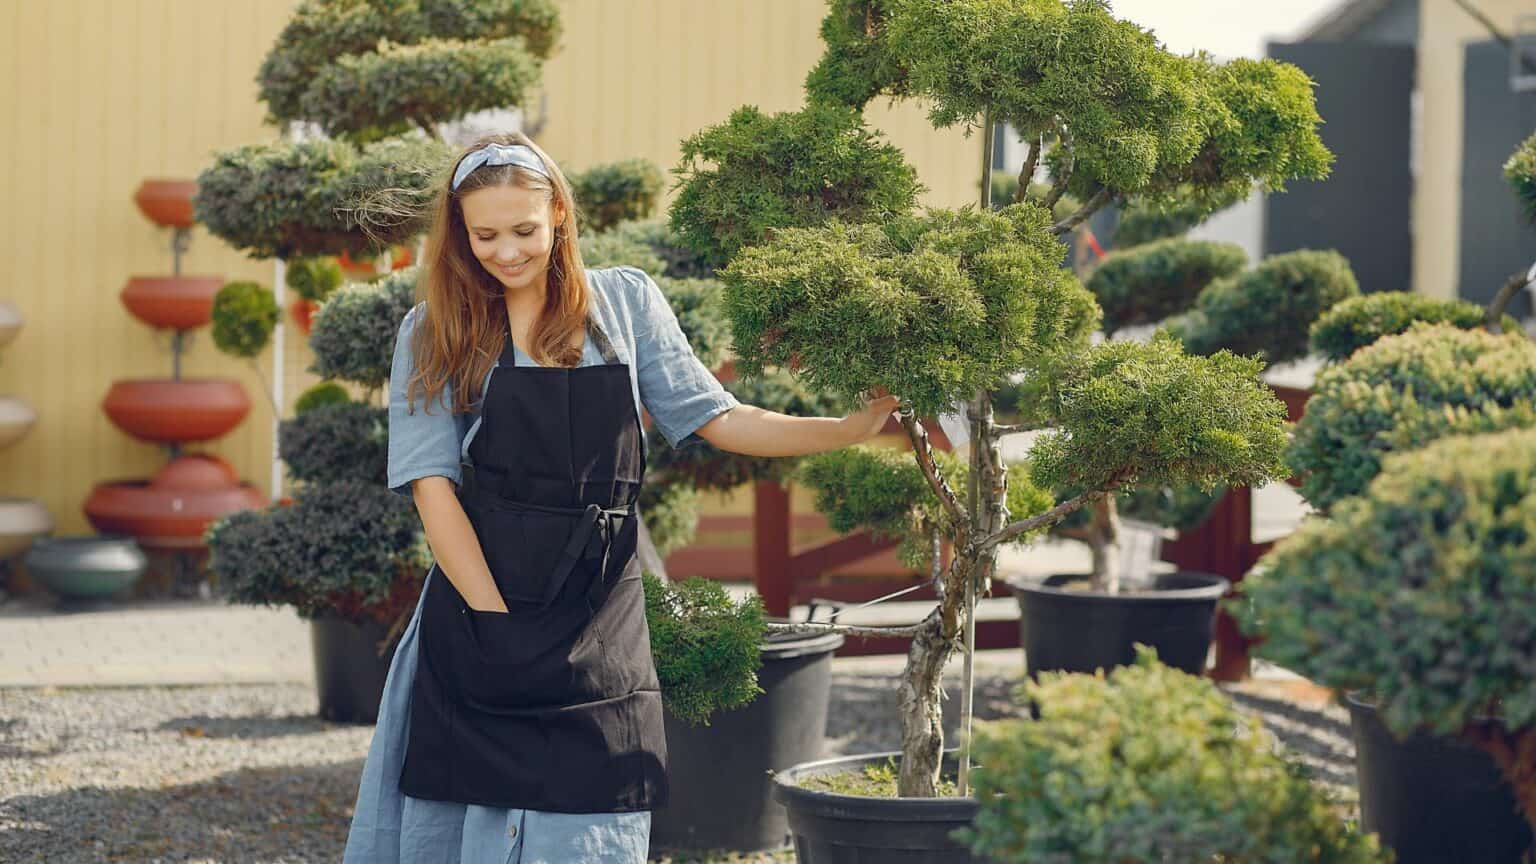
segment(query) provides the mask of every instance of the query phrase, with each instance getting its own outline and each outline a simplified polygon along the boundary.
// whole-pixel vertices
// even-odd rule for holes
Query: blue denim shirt
[[[739,404],[693,353],[664,295],[650,276],[631,266],[586,271],[593,294],[592,314],[623,362],[628,364],[636,406],[649,414],[655,427],[675,448],[702,440],[693,433],[704,423]],[[397,335],[390,379],[387,482],[392,491],[409,497],[411,481],[426,476],[446,476],[457,485],[461,479],[460,465],[479,426],[479,419],[470,413],[452,414],[448,387],[442,391],[430,414],[425,411],[425,396],[418,395],[412,412],[407,411],[406,388],[415,367],[410,337],[424,302],[411,310],[402,321]],[[592,340],[587,339],[580,365],[596,365],[604,362]],[[517,348],[517,363],[534,365],[534,361]],[[479,390],[481,400],[491,375],[488,370]]]

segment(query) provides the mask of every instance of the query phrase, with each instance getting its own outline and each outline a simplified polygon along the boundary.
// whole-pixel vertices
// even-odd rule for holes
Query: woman
[[[651,809],[666,801],[665,740],[635,552],[639,527],[634,503],[645,472],[640,407],[674,447],[699,438],[729,452],[772,457],[825,451],[867,440],[881,428],[897,401],[887,395],[842,419],[790,417],[738,403],[695,358],[656,283],[634,267],[584,270],[578,250],[574,201],[560,169],[525,135],[484,138],[461,154],[436,200],[420,277],[424,298],[399,326],[391,375],[388,484],[416,504],[435,560],[414,616],[395,651],[345,850],[347,862],[548,862],[552,864],[629,864],[646,860]]]

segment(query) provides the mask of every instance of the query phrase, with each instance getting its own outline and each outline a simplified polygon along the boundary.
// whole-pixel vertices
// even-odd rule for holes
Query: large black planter
[[[830,697],[831,658],[844,639],[835,633],[769,637],[762,646],[763,665],[757,677],[764,693],[744,708],[715,715],[709,726],[695,727],[677,720],[668,712],[665,717],[671,795],[668,805],[652,812],[651,849],[655,850],[719,850],[758,851],[782,848],[788,844],[788,822],[783,808],[772,799],[772,772],[821,757]]]
[[[380,657],[376,646],[387,636],[388,626],[371,620],[361,623],[335,616],[323,615],[311,621],[312,648],[320,716],[331,722],[364,724],[375,723],[397,638]]]
[[[968,848],[950,837],[951,832],[970,824],[979,808],[975,798],[876,798],[841,795],[805,789],[799,784],[809,776],[863,769],[867,765],[884,763],[899,754],[887,753],[838,758],[801,765],[775,775],[774,795],[786,808],[798,864],[984,864],[984,860],[972,855]],[[953,772],[955,753],[946,753],[945,770]]]
[[[1016,582],[1009,583],[1020,604],[1021,640],[1029,672],[1060,671],[1088,673],[1134,663],[1136,643],[1152,646],[1163,664],[1197,675],[1203,672],[1212,640],[1216,605],[1230,585],[1224,578],[1191,571],[1158,576],[1153,591],[1131,594],[1113,595],[1063,590],[1057,586],[1082,576],[1052,576],[1040,584]]]
[[[1401,742],[1387,729],[1372,706],[1351,696],[1345,699],[1351,713],[1363,828],[1378,834],[1383,844],[1396,850],[1398,864],[1457,864],[1474,861],[1480,864],[1517,864],[1533,845],[1531,828],[1520,812],[1511,791],[1491,757],[1468,743],[1427,735],[1415,735]]]

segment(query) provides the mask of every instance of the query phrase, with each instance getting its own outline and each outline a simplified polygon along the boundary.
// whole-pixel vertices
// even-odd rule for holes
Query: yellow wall
[[[1456,297],[1460,254],[1461,176],[1464,78],[1464,44],[1490,39],[1486,29],[1453,2],[1421,2],[1420,7],[1418,77],[1422,99],[1420,171],[1413,201],[1414,249],[1413,275],[1416,292],[1440,298]],[[1517,16],[1536,14],[1536,3],[1531,0],[1479,0],[1476,6],[1506,32],[1514,31]]]
[[[5,142],[0,168],[0,238],[7,267],[0,297],[16,303],[28,324],[0,358],[0,393],[20,395],[40,418],[30,437],[0,453],[0,494],[42,498],[64,534],[90,531],[80,507],[97,481],[148,475],[165,462],[162,450],[121,433],[103,414],[100,404],[113,379],[170,376],[170,337],[132,319],[117,297],[128,276],[170,273],[169,233],[142,218],[131,198],[145,177],[195,177],[215,151],[274,138],[277,130],[263,124],[254,81],[257,67],[294,3],[289,0],[0,0],[0,140]],[[771,112],[799,106],[803,78],[820,53],[821,0],[572,0],[564,3],[564,47],[544,71],[550,116],[539,141],[571,171],[619,158],[645,156],[667,169],[675,164],[678,140],[749,102]],[[868,117],[906,151],[930,191],[927,202],[954,206],[976,198],[979,138],[929,128],[918,105],[871,106]],[[217,352],[202,329],[184,357],[184,375],[234,377],[245,384],[255,407],[240,429],[210,446],[264,491],[268,487],[272,414],[259,383],[270,375],[269,355],[258,372]],[[271,282],[272,262],[251,261],[198,229],[182,271]],[[285,390],[288,402],[314,379],[302,371],[312,359],[295,328],[288,327]]]

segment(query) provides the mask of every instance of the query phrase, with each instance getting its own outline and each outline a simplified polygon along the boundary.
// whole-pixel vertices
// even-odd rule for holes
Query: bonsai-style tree
[[[1324,861],[1336,864],[1386,864],[1392,857],[1379,849],[1375,836],[1359,833],[1340,819],[1331,796],[1310,781],[1302,767],[1278,752],[1258,719],[1238,712],[1212,682],[1159,664],[1147,649],[1135,664],[1108,677],[1046,673],[1021,688],[1019,698],[1039,707],[1038,719],[992,721],[978,726],[976,784],[979,812],[964,833],[974,852],[991,860],[1035,864],[1070,861],[1085,864],[1167,861],[1187,862]],[[1137,722],[1105,725],[1105,717],[1135,717]]]
[[[1235,192],[1323,174],[1329,158],[1318,139],[1309,80],[1281,62],[1174,57],[1136,25],[1114,19],[1102,3],[1047,0],[837,0],[827,18],[828,53],[809,81],[813,101],[801,111],[767,117],[750,108],[685,141],[671,223],[687,244],[720,263],[738,370],[749,377],[780,368],[845,407],[878,390],[902,396],[900,418],[913,452],[897,459],[858,448],[810,459],[805,472],[834,523],[882,530],[927,529],[952,542],[950,566],[934,568],[941,601],[919,624],[895,628],[834,627],[853,635],[903,635],[912,641],[899,690],[903,751],[898,787],[902,796],[936,795],[944,735],[940,721],[941,669],[973,630],[975,596],[986,589],[1001,544],[1019,540],[1118,490],[1161,484],[1257,484],[1282,476],[1282,406],[1257,379],[1264,362],[1223,352],[1192,356],[1172,337],[1088,345],[1101,313],[1094,299],[1062,265],[1064,237],[1104,204],[1137,196],[1172,197],[1210,207]],[[935,125],[990,128],[1004,120],[1033,142],[1019,176],[1028,179],[1041,158],[1050,160],[1055,180],[1039,200],[1029,196],[1005,209],[915,210],[916,178],[897,150],[863,128],[862,102],[881,93],[926,100]],[[1028,466],[1004,466],[999,439],[1021,429],[995,423],[991,393],[1015,375],[1025,376],[1028,425],[1049,427],[1034,443]],[[933,452],[921,419],[963,405],[972,447],[969,464],[955,470]],[[1050,210],[1070,191],[1083,205],[1063,219]],[[1055,502],[1040,489],[1082,490]]]

